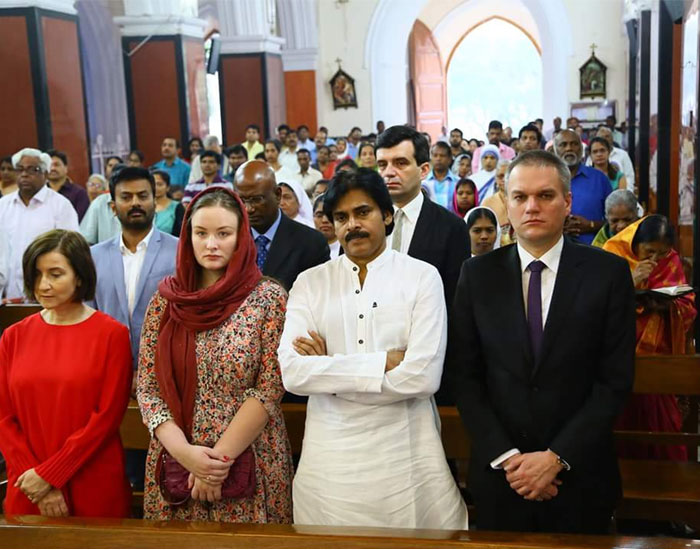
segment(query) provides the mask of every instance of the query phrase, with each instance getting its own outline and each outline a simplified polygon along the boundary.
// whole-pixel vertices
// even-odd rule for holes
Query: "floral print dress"
[[[147,311],[141,336],[138,371],[137,396],[144,422],[152,435],[146,463],[144,498],[144,518],[156,520],[191,520],[246,523],[292,523],[291,490],[292,468],[291,449],[280,404],[284,391],[277,356],[277,350],[284,323],[287,293],[276,283],[264,278],[230,318],[215,328],[196,334],[197,373],[198,377],[191,444],[213,447],[223,434],[236,412],[246,399],[255,398],[263,405],[269,416],[268,424],[252,445],[256,459],[256,491],[254,496],[246,499],[223,499],[214,503],[191,500],[180,506],[171,506],[162,498],[155,474],[155,466],[163,445],[153,436],[155,428],[172,417],[160,392],[154,369],[154,360],[160,323],[168,302],[157,292],[152,298]]]

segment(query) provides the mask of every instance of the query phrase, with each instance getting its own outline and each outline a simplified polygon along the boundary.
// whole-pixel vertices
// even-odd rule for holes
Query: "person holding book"
[[[679,254],[674,248],[674,230],[666,217],[659,215],[650,215],[630,225],[611,238],[603,245],[603,249],[625,258],[629,264],[637,293],[636,355],[649,355],[684,354],[686,350],[686,334],[692,325],[697,313],[694,294],[665,295],[661,292],[643,292],[687,284]],[[670,395],[633,394],[618,421],[617,429],[681,432],[682,417],[676,396]],[[618,445],[618,455],[623,458],[668,459],[682,461],[688,460],[686,446],[654,445],[631,442],[626,442]]]

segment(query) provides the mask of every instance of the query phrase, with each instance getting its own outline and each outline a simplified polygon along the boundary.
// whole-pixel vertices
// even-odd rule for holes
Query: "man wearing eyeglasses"
[[[5,240],[5,258],[1,263],[7,266],[6,282],[3,295],[7,299],[24,299],[22,264],[22,255],[29,244],[39,235],[52,229],[62,229],[78,231],[78,217],[70,201],[47,186],[47,175],[51,166],[51,156],[36,149],[26,148],[13,155],[12,162],[18,176],[18,190],[0,199],[0,234]]]
[[[234,184],[237,193],[245,204],[256,245],[258,266],[264,275],[277,279],[289,291],[300,272],[330,260],[330,253],[326,240],[321,233],[286,217],[281,211],[279,205],[281,192],[277,184],[274,173],[267,163],[259,160],[252,160],[241,166],[236,173]]]

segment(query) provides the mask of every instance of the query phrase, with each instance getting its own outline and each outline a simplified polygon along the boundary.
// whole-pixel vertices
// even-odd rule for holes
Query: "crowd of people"
[[[693,293],[672,300],[634,292],[686,283],[671,224],[661,215],[645,215],[636,199],[634,172],[613,119],[586,133],[574,117],[544,133],[540,118],[522,127],[516,136],[497,119],[489,123],[484,139],[466,139],[458,127],[435,140],[407,125],[384,128],[363,137],[360,127],[334,139],[323,126],[312,139],[308,127],[279,126],[274,137],[262,141],[259,126],[248,125],[243,142],[224,148],[216,137],[192,138],[181,151],[177,138],[162,139],[162,159],[147,169],[142,152],[106,159],[103,174],[92,174],[84,187],[69,180],[69,160],[64,153],[26,148],[0,161],[0,285],[4,302],[35,301],[44,309],[5,330],[0,341],[0,451],[6,459],[9,483],[4,513],[120,517],[128,515],[131,488],[143,488],[146,519],[468,529],[467,509],[442,448],[436,405],[457,405],[472,442],[469,489],[479,511],[479,529],[605,533],[621,490],[615,455],[682,460],[686,449],[668,446],[613,448],[612,428],[680,430],[681,412],[674,396],[630,397],[635,354],[681,353],[696,313]],[[147,454],[123,452],[118,429],[130,395],[136,398],[152,440]],[[281,407],[282,400],[307,402],[303,449],[295,472]]]

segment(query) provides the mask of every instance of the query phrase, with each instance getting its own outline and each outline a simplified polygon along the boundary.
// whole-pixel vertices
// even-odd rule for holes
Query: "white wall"
[[[596,43],[596,55],[607,67],[607,100],[617,100],[617,117],[619,122],[625,119],[628,82],[627,62],[628,58],[628,43],[623,21],[623,0],[563,0],[571,20],[573,51],[568,62],[569,67],[568,88],[569,102],[579,102],[579,68],[591,55],[590,45]],[[551,121],[545,121],[545,127],[551,126]]]
[[[372,15],[379,0],[353,0],[347,3],[339,4],[332,0],[319,0],[318,5],[319,41],[319,51],[316,77],[317,89],[317,104],[318,124],[328,127],[330,135],[346,135],[353,126],[359,126],[365,134],[374,131],[376,122],[372,120],[370,76],[368,68],[364,66],[364,52],[366,36]],[[340,109],[334,110],[329,81],[338,69],[336,58],[342,59],[342,69],[355,79],[358,108]],[[401,82],[397,93],[405,93],[405,82]]]

